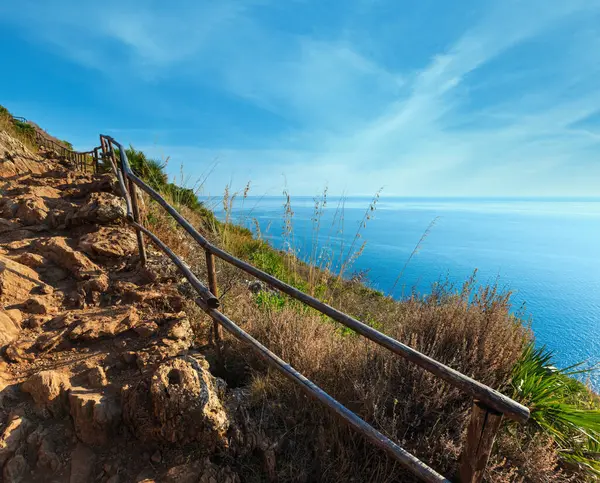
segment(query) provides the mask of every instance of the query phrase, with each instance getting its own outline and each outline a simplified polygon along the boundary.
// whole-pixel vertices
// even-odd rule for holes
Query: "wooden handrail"
[[[159,194],[133,173],[127,173],[129,178],[171,214],[179,223],[203,248],[216,256],[248,273],[352,329],[380,345],[422,367],[470,395],[517,422],[524,423],[529,419],[529,409],[495,390],[405,345],[348,315],[291,286],[242,260],[213,245],[207,240]]]
[[[196,302],[215,322],[215,340],[218,352],[220,340],[219,325],[239,339],[247,343],[264,359],[342,418],[355,429],[375,444],[388,452],[398,461],[424,481],[448,481],[412,455],[401,448],[342,405],[305,377],[263,346],[216,309],[218,305],[216,276],[214,260],[215,256],[326,315],[390,351],[416,364],[473,397],[474,403],[464,451],[461,458],[460,481],[474,483],[481,481],[502,416],[524,424],[529,418],[529,409],[499,392],[386,335],[350,316],[307,294],[217,247],[206,239],[157,192],[134,173],[130,167],[122,145],[109,136],[101,135],[101,149],[112,154],[112,167],[122,187],[126,201],[130,198],[124,180],[128,180],[132,194],[137,186],[163,207],[190,235],[206,251],[209,288],[205,287],[179,258],[155,235],[141,225],[138,212],[132,215],[128,208],[128,220],[137,231],[140,241],[142,232],[159,248],[169,256],[200,295]],[[113,144],[120,152],[120,164],[115,161]],[[145,254],[140,243],[140,258],[144,260]]]

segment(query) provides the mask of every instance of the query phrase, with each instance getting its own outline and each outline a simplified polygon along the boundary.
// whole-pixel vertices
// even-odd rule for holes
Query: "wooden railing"
[[[497,432],[504,416],[520,423],[526,423],[530,414],[528,408],[487,386],[378,331],[354,318],[237,258],[212,244],[204,237],[157,192],[140,178],[131,168],[122,145],[108,135],[101,135],[99,147],[85,154],[93,153],[96,169],[100,158],[110,166],[116,177],[126,204],[127,219],[136,231],[141,264],[146,262],[144,236],[148,237],[157,247],[169,257],[198,293],[196,304],[212,318],[215,346],[220,358],[221,336],[221,327],[238,339],[247,344],[265,361],[345,421],[355,430],[376,446],[387,452],[393,458],[420,479],[427,482],[448,482],[448,480],[370,425],[288,364],[243,330],[219,310],[218,287],[215,266],[215,257],[236,267],[342,324],[381,346],[428,371],[464,392],[473,398],[472,410],[460,463],[458,480],[463,483],[474,483],[482,480]],[[189,234],[205,252],[208,277],[208,287],[202,283],[184,262],[154,234],[142,225],[138,206],[138,188],[164,208]]]
[[[47,150],[52,151],[58,155],[75,164],[76,168],[85,172],[97,172],[99,165],[99,148],[94,148],[93,150],[85,152],[80,152],[72,150],[67,147],[62,143],[58,142],[45,133],[29,123],[35,130],[35,134],[32,140],[37,146],[42,147]],[[23,123],[27,125],[28,121],[26,118],[18,116],[11,116],[16,123]]]

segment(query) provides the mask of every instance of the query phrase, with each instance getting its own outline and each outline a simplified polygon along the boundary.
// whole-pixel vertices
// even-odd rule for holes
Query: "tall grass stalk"
[[[341,281],[345,273],[362,254],[366,246],[366,240],[362,240],[362,231],[366,228],[368,223],[373,217],[383,188],[380,188],[376,193],[367,208],[359,225],[349,248],[344,256],[344,251],[340,250],[340,267],[338,275],[338,281]],[[357,249],[358,242],[360,245]]]
[[[412,251],[407,259],[395,280],[393,285],[387,295],[393,298],[397,285],[402,278],[406,269],[411,261],[415,255],[419,252],[422,245],[439,219],[439,216],[436,216],[430,223],[424,232]]]

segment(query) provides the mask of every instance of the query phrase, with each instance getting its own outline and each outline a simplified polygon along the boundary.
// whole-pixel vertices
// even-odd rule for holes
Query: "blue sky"
[[[279,194],[285,186],[294,194],[314,195],[328,185],[331,194],[373,194],[380,186],[388,196],[600,196],[600,0],[407,1],[363,0],[329,1],[294,0],[141,2],[124,0],[38,2],[5,0],[0,5],[0,53],[2,60],[0,103],[85,150],[97,144],[98,132],[113,134],[119,140],[168,160],[168,171],[175,177],[182,169],[192,181],[211,170],[204,193],[216,195],[229,183],[237,190],[251,180],[254,194]]]

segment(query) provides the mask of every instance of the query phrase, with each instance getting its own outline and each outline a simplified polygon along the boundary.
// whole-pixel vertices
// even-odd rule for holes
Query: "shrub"
[[[558,446],[560,458],[600,478],[600,459],[589,455],[594,454],[598,455],[598,445],[600,441],[600,405],[597,399],[589,389],[577,380],[573,376],[591,371],[593,369],[581,369],[582,363],[562,369],[556,368],[552,362],[553,353],[542,347],[536,348],[532,341],[525,349],[520,359],[514,366],[511,383],[515,396],[531,409],[531,423],[552,438]]]
[[[6,131],[14,137],[18,139],[33,152],[37,151],[38,147],[35,141],[36,135],[35,127],[25,122],[15,119],[5,107],[0,106],[0,129]]]

